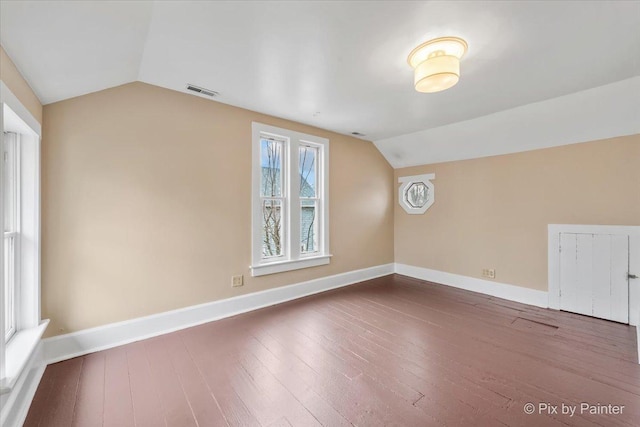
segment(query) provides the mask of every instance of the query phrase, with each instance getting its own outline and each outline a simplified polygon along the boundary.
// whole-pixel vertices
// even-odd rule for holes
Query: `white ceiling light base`
[[[442,91],[447,89],[458,83],[460,76],[460,60],[467,50],[468,46],[463,39],[455,37],[443,37],[428,41],[415,48],[409,55],[408,60],[409,65],[414,69],[414,84],[415,88],[418,92],[431,93]]]

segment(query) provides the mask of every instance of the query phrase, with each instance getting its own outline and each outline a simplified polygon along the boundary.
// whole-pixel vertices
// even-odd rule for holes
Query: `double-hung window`
[[[327,139],[253,122],[252,127],[253,164],[252,183],[252,275],[257,276],[328,264],[330,259],[328,224],[328,171],[329,143]]]
[[[0,330],[4,336],[0,340],[0,393],[4,402],[6,392],[10,393],[28,367],[28,362],[48,323],[40,318],[40,142],[41,126],[29,113],[2,81],[0,81],[0,149],[2,156],[0,160],[0,223],[3,227],[3,244],[0,249],[2,288],[0,295]]]
[[[4,337],[6,342],[13,336],[17,329],[17,320],[16,309],[18,305],[19,292],[16,263],[18,259],[17,255],[19,242],[19,178],[18,167],[19,163],[18,156],[18,134],[11,132],[4,132],[3,162],[4,208],[4,249],[3,253],[4,271],[3,285],[4,291]]]

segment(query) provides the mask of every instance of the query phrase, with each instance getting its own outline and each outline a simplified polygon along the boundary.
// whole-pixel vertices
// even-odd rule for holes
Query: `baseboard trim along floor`
[[[262,308],[367,280],[394,273],[394,264],[386,264],[339,274],[290,285],[193,306],[120,322],[49,338],[43,339],[43,357],[48,364],[160,335]]]

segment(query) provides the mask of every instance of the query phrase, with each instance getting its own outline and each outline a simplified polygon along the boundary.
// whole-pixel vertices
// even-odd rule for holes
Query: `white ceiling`
[[[522,106],[475,118],[425,130],[375,141],[375,145],[394,168],[399,168],[513,153],[610,138],[620,136],[640,134],[640,76],[555,98]]]
[[[218,101],[348,134],[355,130],[367,134],[366,139],[378,140],[450,124],[640,75],[640,2],[557,1],[553,2],[405,2],[395,1],[311,2],[190,2],[186,1],[126,2],[16,2],[3,0],[0,4],[0,42],[45,104],[137,80],[180,91],[189,83],[221,92]],[[405,59],[414,46],[434,36],[459,35],[469,42],[469,51],[462,61],[461,83],[449,90],[435,94],[419,94],[412,88],[412,72]]]

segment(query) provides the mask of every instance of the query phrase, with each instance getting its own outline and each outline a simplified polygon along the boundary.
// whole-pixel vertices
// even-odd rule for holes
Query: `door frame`
[[[556,224],[548,224],[548,287],[549,309],[560,310],[560,233],[594,234],[629,235],[629,271],[640,276],[640,226],[600,225]],[[640,279],[629,279],[629,325],[640,326]]]

